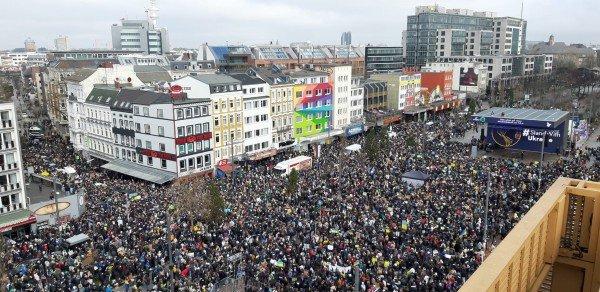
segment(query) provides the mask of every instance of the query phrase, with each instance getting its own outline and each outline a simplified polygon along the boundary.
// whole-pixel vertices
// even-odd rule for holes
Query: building
[[[330,75],[326,72],[303,70],[297,70],[289,73],[291,80],[294,85],[292,96],[294,109],[293,126],[293,134],[296,142],[305,144],[322,140],[330,136],[333,129],[332,110],[333,112],[333,85],[329,78]]]
[[[487,67],[487,87],[489,91],[499,86],[508,87],[512,86],[525,79],[542,78],[549,75],[553,70],[553,55],[491,55],[489,56],[460,56],[437,58],[436,62],[441,63],[454,63],[473,62],[480,63]]]
[[[126,65],[133,65],[146,66],[151,65],[156,66],[169,67],[169,61],[166,57],[162,55],[150,54],[130,54],[126,55],[121,55],[115,56],[119,64]]]
[[[69,40],[67,36],[60,35],[54,40],[55,50],[60,51],[67,51],[70,49]]]
[[[350,95],[348,101],[349,105],[348,110],[350,120],[350,124],[346,127],[345,132],[345,136],[351,136],[359,133],[364,131],[364,88],[361,77],[352,77],[351,82]]]
[[[344,46],[344,45],[348,46],[352,44],[352,35],[350,31],[347,31],[342,33],[341,38],[340,45]]]
[[[111,61],[115,62],[119,56],[126,55],[146,53],[141,51],[123,50],[99,50],[93,49],[89,50],[85,49],[83,50],[60,50],[52,51],[47,54],[49,61],[58,60],[100,60]]]
[[[452,90],[455,91],[475,93],[485,93],[488,85],[488,75],[487,71],[488,67],[482,63],[475,61],[472,62],[467,61],[463,62],[442,63],[436,62],[428,62],[425,66],[421,68],[421,72],[427,72],[452,71]]]
[[[397,72],[401,71],[404,66],[403,57],[403,51],[402,47],[384,47],[366,46],[365,49],[364,59],[365,69],[365,75],[368,76],[375,73]]]
[[[387,109],[388,101],[387,82],[379,80],[371,79],[366,79],[362,84],[364,90],[364,94],[363,101],[364,111],[368,111],[383,110]]]
[[[598,65],[596,56],[596,52],[592,49],[580,44],[574,44],[568,45],[563,42],[556,42],[553,34],[549,38],[548,42],[541,42],[533,46],[529,52],[531,54],[539,54],[552,55],[553,57],[554,68],[567,66],[582,67],[582,66],[592,68]]]
[[[172,84],[181,86],[183,91],[190,99],[199,98],[209,98],[211,102],[211,112],[213,120],[213,137],[211,141],[213,147],[215,164],[220,166],[227,165],[233,160],[241,160],[244,154],[243,137],[243,101],[242,82],[225,74],[203,74],[194,76],[187,76],[172,82]]]
[[[101,85],[93,88],[82,105],[83,109],[80,121],[83,139],[83,154],[104,161],[103,168],[158,184],[163,184],[174,179],[201,174],[211,174],[213,169],[212,156],[212,137],[210,109],[211,104],[209,99],[191,99],[174,88],[171,94],[146,90],[132,89]]]
[[[415,14],[407,17],[407,28],[405,40],[406,66],[422,66],[440,57],[447,57],[464,55],[473,56],[484,56],[492,54],[503,55],[516,55],[524,53],[526,38],[526,28],[527,24],[525,20],[509,17],[498,17],[492,12],[479,12],[466,9],[447,9],[438,5],[418,6],[415,10]]]
[[[350,124],[350,115],[349,110],[350,104],[349,100],[351,92],[352,68],[350,65],[345,65],[330,64],[326,65],[314,65],[315,70],[326,72],[329,74],[328,79],[331,85],[333,93],[332,101],[333,109],[331,120],[332,130],[331,134],[336,135],[340,133]]]
[[[253,55],[249,47],[241,45],[213,46],[209,46],[204,44],[201,50],[202,50],[206,60],[214,62],[220,72],[244,72],[248,69],[253,66]]]
[[[154,86],[161,82],[171,81],[170,76],[166,70],[160,67],[152,66],[123,65],[108,63],[102,63],[99,68],[91,69],[81,69],[77,70],[71,75],[63,78],[66,84],[66,96],[64,96],[67,107],[67,115],[69,123],[69,134],[70,140],[76,150],[84,150],[84,141],[86,112],[86,99],[94,87],[100,84],[111,85],[117,89],[124,86],[135,87]]]
[[[33,39],[29,38],[27,38],[24,42],[25,53],[26,52],[37,52],[37,48],[36,43]]]
[[[255,67],[249,70],[248,73],[256,75],[265,81],[268,85],[268,90],[270,98],[270,102],[271,108],[270,115],[272,122],[272,145],[278,149],[282,149],[290,147],[294,145],[293,126],[292,120],[295,112],[293,101],[293,93],[294,85],[290,77],[282,71],[280,67],[276,66],[272,66],[269,68],[263,68]]]
[[[258,160],[275,155],[276,151],[271,145],[273,127],[272,120],[270,115],[271,111],[269,91],[269,87],[267,83],[260,78],[253,75],[243,74],[231,74],[230,76],[240,81],[242,85],[243,103],[243,139],[244,155],[247,160]]]
[[[423,96],[423,103],[426,104],[432,103],[438,101],[452,99],[453,92],[452,89],[453,79],[453,75],[452,71],[440,71],[436,72],[421,72],[421,92]]]
[[[511,291],[515,290],[526,291],[578,291],[585,292],[600,290],[598,258],[600,244],[597,235],[600,228],[600,183],[561,177],[553,183],[497,246],[493,250],[462,286],[460,291]]]
[[[150,0],[150,6],[147,11],[147,20],[131,20],[121,19],[121,25],[117,24],[113,24],[111,28],[112,44],[114,50],[119,50],[141,52],[148,54],[156,54],[160,55],[168,53],[170,49],[168,33],[166,28],[161,28],[157,27],[158,11],[155,4],[155,0]]]
[[[526,34],[527,22],[521,19],[510,17],[496,17],[493,24],[494,42],[492,50],[492,54],[497,55],[520,55],[525,53],[526,41]]]
[[[0,158],[0,235],[19,237],[21,235],[25,233],[29,233],[29,226],[37,220],[27,208],[27,201],[25,193],[25,187],[23,175],[21,150],[19,138],[19,132],[17,119],[17,115],[14,104],[10,97],[3,96],[0,105],[0,148],[2,151]]]
[[[387,103],[386,108],[390,110],[399,111],[403,110],[407,106],[412,106],[423,103],[421,93],[421,73],[412,73],[394,72],[396,73],[375,74],[371,75],[371,79],[375,80],[384,81],[387,83]]]

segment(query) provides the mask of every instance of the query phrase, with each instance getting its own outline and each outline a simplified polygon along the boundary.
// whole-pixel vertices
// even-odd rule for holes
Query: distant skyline
[[[315,0],[218,0],[156,0],[159,11],[158,26],[168,28],[171,48],[179,47],[196,48],[206,42],[213,45],[224,44],[265,44],[270,42],[284,44],[292,42],[308,41],[318,44],[339,44],[341,32],[352,31],[352,44],[377,44],[400,45],[402,32],[406,27],[406,16],[414,14],[415,6],[436,4],[449,8],[463,8],[480,11],[494,11],[499,16],[521,17],[521,0],[490,1],[486,0],[439,0],[435,1],[391,0],[333,0],[329,1]],[[146,19],[145,9],[149,4],[149,0],[47,0],[12,1],[9,5],[12,13],[5,13],[0,20],[0,26],[4,28],[0,38],[0,49],[11,49],[24,46],[24,40],[29,37],[36,41],[37,47],[54,48],[54,39],[59,35],[68,35],[71,48],[110,48],[110,26],[122,18]],[[527,41],[546,41],[550,34],[554,34],[557,42],[592,44],[600,44],[600,33],[596,23],[599,12],[596,0],[525,0],[523,18],[528,21]]]

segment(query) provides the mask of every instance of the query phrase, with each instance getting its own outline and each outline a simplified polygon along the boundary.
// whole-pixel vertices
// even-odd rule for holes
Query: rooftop
[[[524,108],[509,108],[495,107],[483,111],[478,113],[472,116],[478,117],[491,118],[500,118],[522,120],[531,120],[549,122],[557,122],[562,120],[569,115],[569,112],[556,109],[550,110],[543,110]]]
[[[249,74],[230,74],[230,76],[242,82],[242,85],[254,85],[261,84],[265,83],[265,81],[258,77],[247,75]]]
[[[68,81],[79,82],[80,82],[86,79],[94,73],[96,72],[96,69],[83,68],[75,72],[73,75],[65,77],[64,80]]]
[[[200,74],[202,75],[198,75],[190,76],[200,81],[209,85],[213,85],[232,84],[238,84],[241,82],[240,81],[230,76],[223,74]]]
[[[289,72],[290,77],[295,78],[309,77],[328,76],[328,73],[320,71],[308,70],[295,70],[297,71],[293,71]]]

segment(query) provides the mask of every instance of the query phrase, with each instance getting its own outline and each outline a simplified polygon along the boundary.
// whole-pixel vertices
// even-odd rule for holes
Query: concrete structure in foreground
[[[552,185],[531,209],[493,251],[462,287],[460,291],[586,291],[598,291],[600,287],[600,251],[599,246],[600,220],[600,183],[560,177]]]

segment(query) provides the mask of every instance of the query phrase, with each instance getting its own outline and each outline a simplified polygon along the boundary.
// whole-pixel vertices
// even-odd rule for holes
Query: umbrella
[[[45,177],[51,176],[50,175],[50,173],[48,171],[44,171],[40,174]]]

